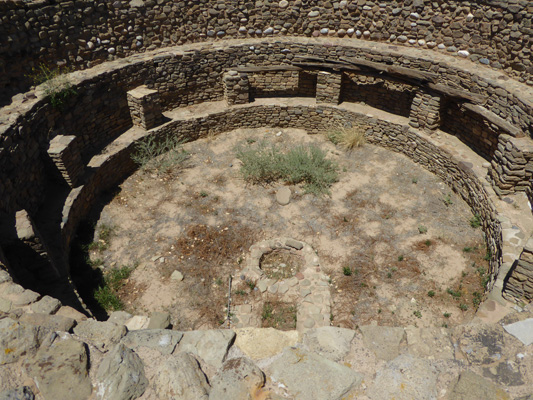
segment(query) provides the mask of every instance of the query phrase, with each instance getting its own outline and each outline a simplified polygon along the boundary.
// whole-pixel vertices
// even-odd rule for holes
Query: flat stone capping
[[[479,105],[464,103],[462,106],[466,109],[481,116],[488,121],[494,124],[501,129],[510,135],[514,137],[523,137],[524,135],[519,129],[494,113],[483,107]]]

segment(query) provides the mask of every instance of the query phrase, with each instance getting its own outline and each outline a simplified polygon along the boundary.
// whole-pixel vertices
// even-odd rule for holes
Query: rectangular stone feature
[[[147,130],[151,129],[162,123],[163,119],[158,90],[149,89],[144,85],[127,92],[127,99],[133,124],[133,125],[141,127]]]
[[[332,72],[320,71],[317,75],[317,80],[316,99],[317,103],[326,103],[339,104],[341,91],[342,72]]]
[[[238,72],[234,70],[229,71],[223,75],[224,93],[224,97],[228,105],[243,104],[249,103],[250,93],[250,84],[248,74],[244,72]]]
[[[80,153],[75,141],[76,136],[70,135],[66,136],[62,135],[58,135],[50,141],[48,153],[52,161],[57,168],[61,175],[70,187],[76,187],[83,173],[84,169]]]

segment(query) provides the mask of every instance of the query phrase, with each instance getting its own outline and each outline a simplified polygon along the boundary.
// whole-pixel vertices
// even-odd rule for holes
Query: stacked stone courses
[[[295,55],[306,54],[336,60],[344,56],[365,58],[374,62],[380,62],[438,74],[438,82],[444,85],[477,94],[485,101],[483,107],[493,115],[514,126],[516,136],[531,135],[530,127],[533,123],[533,105],[521,85],[499,78],[506,77],[488,69],[478,76],[479,67],[469,69],[455,65],[448,56],[428,56],[424,52],[413,49],[402,52],[389,49],[386,45],[367,47],[364,42],[357,41],[351,46],[342,46],[342,39],[309,39],[287,38],[282,40],[274,39],[253,39],[246,43],[230,41],[223,46],[196,45],[194,49],[184,50],[177,48],[169,52],[134,56],[127,62],[119,60],[95,67],[88,78],[85,71],[70,74],[78,95],[73,97],[69,106],[60,111],[52,108],[39,91],[26,93],[17,103],[5,108],[6,112],[0,118],[0,132],[3,152],[0,158],[0,185],[4,195],[0,200],[0,210],[27,209],[30,213],[38,208],[44,183],[43,165],[39,147],[47,147],[50,134],[63,132],[77,136],[82,160],[87,161],[89,157],[133,125],[125,93],[143,84],[159,92],[162,111],[209,101],[223,100],[224,95],[223,74],[246,60],[249,64],[268,66],[291,65]],[[443,113],[442,129],[458,136],[477,151],[490,159],[497,145],[496,139],[502,132],[490,134],[491,130],[484,129],[479,132],[480,117],[469,119],[461,115],[472,115],[471,111],[457,113],[457,118],[446,118],[447,112]],[[389,99],[384,88],[378,100],[383,104],[398,104],[396,97],[404,87],[410,99],[418,89],[414,86],[394,83]],[[299,72],[304,78],[303,92],[308,92],[316,83],[316,70]],[[361,87],[356,85],[351,89],[343,84],[342,100],[351,100]],[[410,112],[411,104],[403,102],[402,109],[387,110],[405,115],[404,107]],[[25,118],[17,117],[22,109]],[[447,110],[454,110],[453,104]]]
[[[532,42],[533,4],[527,0],[428,1],[412,0],[382,2],[367,0],[355,0],[335,2],[302,0],[249,2],[241,0],[195,2],[162,0],[97,2],[87,0],[57,2],[50,0],[32,2],[11,0],[0,2],[0,35],[2,42],[0,49],[0,104],[7,104],[12,95],[25,91],[31,82],[27,76],[38,63],[67,65],[76,69],[83,69],[105,61],[126,57],[132,54],[180,44],[234,38],[278,37],[291,36],[354,38],[403,46],[416,47],[467,58],[476,63],[504,70],[521,81],[533,85]]]

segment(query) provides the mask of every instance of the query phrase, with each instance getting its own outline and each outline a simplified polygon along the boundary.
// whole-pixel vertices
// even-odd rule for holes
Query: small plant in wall
[[[49,96],[51,105],[57,109],[63,109],[66,105],[70,97],[77,94],[76,90],[72,86],[67,74],[70,70],[57,68],[52,69],[44,64],[40,64],[37,68],[33,68],[33,72],[30,77],[36,85],[42,85],[47,96]]]

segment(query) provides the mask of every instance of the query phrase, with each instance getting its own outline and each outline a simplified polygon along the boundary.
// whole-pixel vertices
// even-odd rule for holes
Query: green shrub
[[[104,275],[103,284],[96,289],[94,293],[94,297],[98,304],[107,311],[115,311],[122,310],[124,306],[118,295],[118,290],[125,284],[125,280],[129,278],[134,268],[128,266],[124,266],[120,268],[113,268]]]
[[[470,224],[472,228],[479,228],[481,225],[481,215],[476,213],[470,220]]]
[[[352,271],[350,267],[346,266],[344,266],[343,269],[343,274],[346,276],[350,276],[352,275]]]
[[[67,75],[68,70],[63,71],[59,68],[52,69],[44,64],[40,64],[37,68],[33,68],[33,72],[31,76],[34,84],[43,86],[46,95],[49,96],[52,107],[58,109],[62,109],[67,103],[70,97],[77,94],[76,90],[72,86]]]
[[[272,145],[268,146],[263,142],[252,148],[237,148],[237,156],[242,162],[241,172],[245,180],[256,184],[269,183],[281,180],[289,184],[303,183],[303,189],[307,192],[317,195],[324,194],[329,194],[329,187],[338,180],[337,166],[333,161],[326,159],[326,152],[315,146],[298,146],[283,153],[278,146]]]
[[[182,163],[188,158],[188,154],[182,147],[183,142],[179,137],[168,136],[164,138],[157,138],[152,135],[142,140],[136,145],[136,149],[130,157],[142,170],[159,173],[167,173],[174,168]]]

